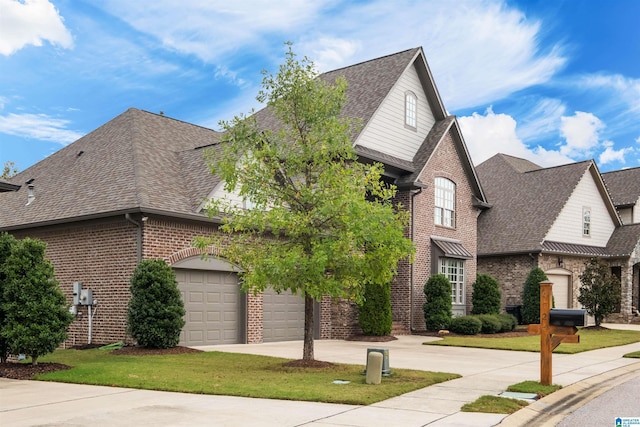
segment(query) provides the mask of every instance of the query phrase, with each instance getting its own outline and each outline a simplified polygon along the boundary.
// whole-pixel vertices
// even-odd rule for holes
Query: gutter
[[[137,248],[137,264],[142,260],[142,238],[143,236],[142,223],[133,220],[130,213],[125,213],[125,219],[132,224],[137,227],[136,250]]]

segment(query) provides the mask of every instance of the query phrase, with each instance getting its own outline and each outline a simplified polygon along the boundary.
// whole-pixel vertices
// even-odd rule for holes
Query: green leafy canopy
[[[267,111],[221,123],[225,133],[219,146],[208,154],[212,172],[220,176],[227,192],[250,202],[254,208],[246,209],[222,200],[212,200],[209,206],[210,215],[223,217],[221,229],[227,236],[199,240],[198,245],[204,247],[213,244],[222,249],[222,255],[243,269],[242,282],[245,289],[258,292],[272,286],[276,291],[289,290],[320,300],[324,295],[350,298],[361,302],[364,282],[389,283],[395,273],[398,260],[413,253],[413,244],[403,236],[409,218],[404,210],[394,208],[392,201],[397,189],[382,182],[383,165],[366,165],[358,162],[350,139],[358,123],[339,115],[344,104],[347,83],[342,77],[331,83],[318,77],[311,62],[305,58],[299,62],[290,47],[277,75],[265,74],[257,100],[267,103]]]

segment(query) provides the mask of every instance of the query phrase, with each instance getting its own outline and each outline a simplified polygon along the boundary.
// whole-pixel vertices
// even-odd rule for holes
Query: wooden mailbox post
[[[540,334],[540,352],[541,356],[540,363],[540,382],[544,385],[552,385],[552,351],[561,343],[580,343],[580,336],[575,334],[579,331],[576,326],[558,326],[550,325],[550,315],[552,303],[552,282],[540,282],[540,324],[533,324],[528,326],[528,332],[531,334]]]

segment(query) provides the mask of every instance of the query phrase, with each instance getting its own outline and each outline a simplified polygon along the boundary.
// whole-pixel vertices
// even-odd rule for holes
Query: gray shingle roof
[[[630,224],[621,226],[615,229],[607,245],[607,253],[613,257],[629,257],[637,247],[640,242],[640,224]],[[637,257],[640,254],[636,254]]]
[[[637,168],[625,169],[617,171],[609,172],[602,174],[603,179],[611,195],[612,200],[616,206],[630,206],[636,203],[640,197],[640,167]]]
[[[498,154],[475,167],[488,200],[492,204],[492,208],[483,212],[479,217],[478,228],[478,254],[483,255],[542,251],[543,239],[580,180],[589,169],[595,167],[593,161],[586,161],[550,168],[539,168],[533,163],[502,154]]]
[[[215,131],[166,117],[135,109],[130,109],[109,122],[12,178],[11,183],[18,184],[33,178],[35,201],[26,207],[28,189],[24,185],[19,191],[0,194],[0,227],[9,228],[27,224],[47,223],[66,219],[99,215],[114,212],[146,209],[188,214],[192,214],[194,209],[215,185],[215,178],[208,172],[199,150],[194,147],[215,143],[220,135]]]
[[[0,230],[107,215],[120,212],[141,211],[183,215],[191,215],[220,180],[212,176],[202,155],[202,147],[215,145],[221,136],[218,132],[174,119],[135,109],[130,109],[92,132],[14,177],[9,182],[22,185],[27,179],[33,179],[36,200],[27,207],[26,185],[14,193],[0,193]],[[329,80],[344,76],[348,82],[347,97],[343,112],[345,116],[362,119],[363,126],[374,114],[404,71],[416,60],[418,73],[425,82],[427,97],[438,121],[412,163],[357,146],[356,151],[364,157],[383,162],[403,174],[409,174],[423,167],[438,143],[455,118],[445,118],[445,111],[420,47],[415,48],[325,73],[320,77]],[[255,113],[260,126],[273,129],[280,125],[269,109],[265,108]],[[477,197],[484,199],[478,180],[474,179],[477,184]],[[471,175],[476,176],[469,159]]]

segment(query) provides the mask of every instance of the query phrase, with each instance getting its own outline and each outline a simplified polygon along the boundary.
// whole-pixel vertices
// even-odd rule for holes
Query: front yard
[[[271,357],[219,352],[201,352],[172,355],[148,355],[138,356],[124,355],[97,349],[86,350],[59,350],[40,359],[40,363],[52,362],[72,366],[72,369],[37,375],[35,379],[40,380],[193,393],[324,402],[363,405],[367,405],[435,384],[460,377],[454,374],[398,369],[393,369],[391,377],[383,377],[381,385],[369,385],[365,383],[364,365],[331,364],[323,368],[301,368],[283,366],[289,360]],[[343,383],[336,384],[336,379]]]

